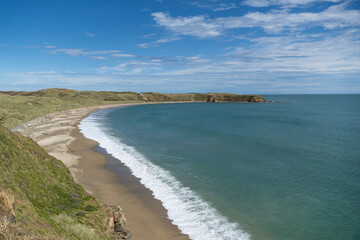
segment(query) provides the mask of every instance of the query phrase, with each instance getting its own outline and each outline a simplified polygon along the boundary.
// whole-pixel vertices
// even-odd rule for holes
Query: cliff
[[[83,187],[75,183],[70,172],[63,163],[45,152],[40,146],[31,139],[12,132],[0,125],[0,233],[0,239],[131,239],[131,234],[124,228],[125,222],[120,208],[106,206],[84,191]]]

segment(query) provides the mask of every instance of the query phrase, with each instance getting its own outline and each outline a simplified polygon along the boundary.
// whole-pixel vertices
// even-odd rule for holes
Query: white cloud
[[[30,75],[52,75],[56,74],[56,71],[52,70],[48,71],[42,71],[28,72],[25,74]]]
[[[360,74],[360,30],[353,29],[340,32],[336,32],[329,34],[300,34],[298,33],[285,36],[249,38],[245,39],[248,43],[245,47],[233,46],[227,49],[228,53],[217,57],[189,56],[164,57],[136,56],[139,59],[135,61],[126,61],[115,66],[108,66],[101,69],[102,72],[110,72],[114,71],[129,75],[134,74],[144,73],[161,76],[177,76],[187,78],[192,78],[202,76],[219,75],[219,82],[223,78],[236,79],[235,75],[250,76],[254,79],[274,73],[283,74],[284,76],[295,75],[299,76],[305,74],[315,75],[334,74]]]
[[[92,51],[88,51],[84,49],[55,49],[53,50],[46,50],[47,53],[52,54],[57,54],[62,53],[67,55],[74,56],[99,55],[111,54],[121,52],[117,50],[108,50]]]
[[[211,10],[215,12],[222,11],[226,11],[232,9],[237,8],[237,5],[234,3],[216,3],[216,1],[211,1],[214,3],[207,3],[196,1],[191,1],[193,2],[188,2],[188,4],[195,6],[199,8],[211,9]]]
[[[263,13],[257,12],[249,13],[241,17],[218,18],[214,20],[227,29],[250,27],[262,27],[266,33],[277,33],[287,29],[295,29],[303,27],[306,23],[307,27],[314,26],[321,26],[327,29],[332,29],[353,26],[360,26],[360,11],[356,10],[345,10],[343,3],[338,5],[332,6],[322,12],[316,13],[311,12],[293,13],[285,10],[277,12]]]
[[[100,60],[104,60],[107,59],[103,56],[89,56],[89,58]]]
[[[307,12],[293,13],[288,10],[276,11],[271,11],[267,13],[257,12],[253,12],[237,17],[223,17],[212,19],[205,15],[186,17],[172,17],[167,13],[159,12],[151,14],[158,25],[164,27],[170,31],[177,35],[186,35],[201,38],[210,38],[219,36],[226,30],[232,29],[261,27],[266,33],[279,33],[285,30],[296,30],[301,29],[305,24],[307,27],[316,26],[320,26],[326,29],[333,29],[354,26],[360,26],[360,10],[349,10],[345,9],[345,3],[331,6],[325,10],[317,13],[313,12]]]
[[[145,72],[149,72],[161,70],[161,63],[156,61],[127,61],[127,62],[116,65],[118,66],[112,67],[106,67],[107,70],[113,70],[121,73],[127,75],[137,74]],[[104,68],[101,69],[104,70]]]
[[[165,38],[159,39],[155,41],[147,43],[145,43],[137,44],[138,47],[143,48],[147,48],[151,46],[158,45],[160,43],[166,43],[174,41],[180,40],[180,37],[171,37],[169,38]]]
[[[198,16],[188,17],[182,17],[172,18],[169,14],[161,12],[156,12],[151,14],[158,25],[164,27],[173,32],[180,35],[186,35],[195,36],[201,38],[213,37],[221,35],[221,29],[218,24],[208,21],[207,16],[202,15]]]
[[[50,45],[46,45],[43,47],[48,48],[52,48],[50,49],[55,48],[56,48],[56,46]]]
[[[86,88],[103,86],[105,82],[107,87],[121,87],[125,90],[134,89],[138,91],[145,91],[144,86],[148,86],[149,91],[204,91],[204,85],[210,91],[234,91],[251,93],[280,92],[289,93],[310,92],[314,93],[325,92],[360,92],[360,83],[353,80],[350,85],[346,84],[347,79],[358,79],[360,75],[360,30],[353,29],[340,32],[334,32],[330,34],[295,34],[284,36],[253,38],[246,38],[251,43],[245,47],[234,46],[228,50],[228,54],[210,58],[199,56],[153,57],[149,56],[145,57],[137,56],[138,60],[127,61],[111,66],[104,66],[93,72],[83,73],[44,71],[21,73],[14,75],[18,81],[10,84],[19,86],[41,84],[45,81],[53,86],[70,87],[83,86],[86,81]]]
[[[50,50],[46,51],[47,53],[52,54],[64,53],[64,54],[72,56],[77,56],[85,54],[84,49],[56,49],[54,50]]]
[[[154,42],[155,43],[166,43],[179,40],[181,39],[178,37],[173,37],[171,38],[166,38],[160,39]]]
[[[95,37],[96,35],[94,33],[88,32],[84,32],[84,34],[88,37]]]
[[[123,58],[121,57],[129,58],[133,58],[137,56],[130,54],[111,54],[111,56]]]
[[[246,0],[242,2],[244,3],[242,4],[253,7],[267,7],[275,5],[275,6],[296,7],[300,5],[304,5],[319,2],[329,2],[336,3],[342,1],[340,0]]]
[[[141,37],[143,38],[151,38],[157,34],[155,33],[148,33],[150,34],[146,34]]]
[[[147,48],[152,45],[149,43],[140,43],[142,44],[137,44],[138,47],[143,48]]]
[[[267,75],[274,72],[286,74],[296,73],[298,76],[302,74],[350,74],[355,73],[360,74],[360,35],[360,30],[350,30],[342,34],[326,36],[299,35],[275,37],[267,37],[248,39],[251,43],[247,48],[237,47],[228,54],[204,61],[193,61],[191,65],[186,67],[171,71],[159,73],[162,75],[189,76],[199,74],[221,74],[225,77],[234,74],[241,74],[248,75],[252,73],[258,77]]]
[[[237,7],[235,3],[220,3],[219,5],[214,8],[213,7],[213,11],[217,12],[218,11],[224,11],[236,8]]]

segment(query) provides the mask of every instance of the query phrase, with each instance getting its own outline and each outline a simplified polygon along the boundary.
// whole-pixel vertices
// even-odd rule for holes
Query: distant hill
[[[22,123],[53,112],[88,106],[109,104],[122,103],[147,102],[179,102],[183,101],[198,102],[266,102],[264,97],[257,95],[241,95],[225,93],[206,93],[208,94],[194,93],[170,94],[150,92],[139,93],[131,92],[90,91],[79,91],[67,89],[59,89],[53,88],[32,92],[0,91],[0,121],[7,127],[13,127]]]

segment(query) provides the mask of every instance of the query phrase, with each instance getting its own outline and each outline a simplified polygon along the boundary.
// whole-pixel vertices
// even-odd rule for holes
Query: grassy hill
[[[83,187],[75,183],[70,172],[61,161],[49,155],[36,143],[31,139],[12,132],[0,124],[0,239],[109,239],[112,235],[107,230],[110,223],[111,209],[95,199],[84,191]],[[13,224],[15,219],[17,224]]]
[[[54,112],[87,106],[120,103],[145,102],[160,102],[183,101],[205,102],[209,101],[213,102],[218,101],[259,102],[266,101],[263,97],[256,95],[242,95],[223,93],[215,93],[203,94],[195,93],[173,94],[154,93],[152,92],[141,93],[129,92],[80,91],[65,89],[46,89],[34,92],[0,92],[0,122],[3,122],[5,127],[13,127],[30,120]]]

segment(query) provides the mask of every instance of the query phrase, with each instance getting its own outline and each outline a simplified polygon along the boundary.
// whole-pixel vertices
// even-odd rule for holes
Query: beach
[[[153,197],[151,191],[147,189],[140,183],[138,179],[131,175],[130,170],[115,159],[105,153],[98,147],[98,143],[84,137],[77,126],[81,120],[93,112],[104,108],[119,107],[134,104],[117,104],[115,105],[110,105],[87,107],[54,113],[38,118],[12,129],[12,130],[20,133],[25,136],[29,136],[47,151],[51,155],[62,161],[70,170],[76,182],[84,187],[86,191],[105,203],[111,205],[119,205],[123,210],[127,223],[126,227],[132,232],[133,239],[170,239],[189,239],[187,235],[182,234],[178,228],[167,218],[167,212],[160,202]]]

